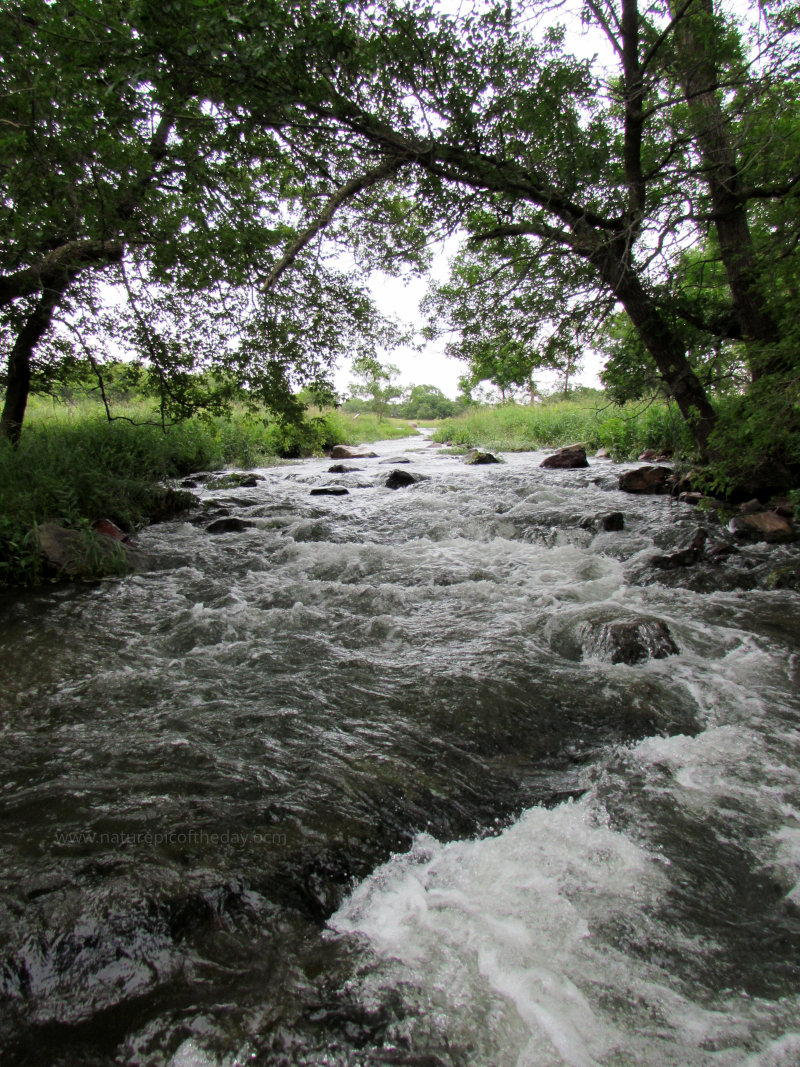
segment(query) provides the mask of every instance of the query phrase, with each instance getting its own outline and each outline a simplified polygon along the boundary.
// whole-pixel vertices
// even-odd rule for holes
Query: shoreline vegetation
[[[432,439],[462,450],[477,447],[501,452],[551,449],[580,441],[591,454],[603,448],[615,460],[636,460],[646,449],[670,457],[676,465],[688,467],[695,458],[692,438],[676,409],[661,401],[617,406],[596,395],[574,399],[551,398],[535,406],[510,403],[492,407],[475,405],[457,417],[443,420],[379,418],[365,411],[355,415],[343,409],[309,410],[301,422],[285,422],[235,406],[227,416],[194,417],[161,429],[144,401],[118,408],[118,417],[109,423],[99,403],[87,400],[71,404],[36,398],[18,448],[0,440],[0,588],[34,586],[65,575],[55,573],[41,555],[37,529],[50,522],[84,535],[89,553],[96,538],[94,525],[108,519],[128,536],[149,523],[175,517],[193,506],[196,498],[180,487],[180,480],[201,471],[240,470],[325,453],[337,444],[355,445],[412,435],[420,424],[433,429]]]
[[[196,497],[175,487],[179,480],[199,471],[220,471],[228,468],[245,469],[322,453],[336,444],[356,444],[407,436],[415,431],[403,420],[379,420],[373,415],[351,416],[336,410],[308,414],[302,423],[285,423],[235,407],[229,415],[189,419],[163,428],[154,422],[148,404],[136,403],[117,408],[118,417],[109,423],[99,404],[88,401],[73,405],[52,403],[37,399],[31,403],[28,422],[17,448],[0,439],[0,587],[35,586],[54,577],[39,551],[37,528],[49,522],[84,533],[90,549],[95,522],[108,519],[129,535],[148,523],[174,517],[193,505]]]

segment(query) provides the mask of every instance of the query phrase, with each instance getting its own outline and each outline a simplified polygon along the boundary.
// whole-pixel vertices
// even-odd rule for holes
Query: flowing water
[[[545,472],[537,454],[507,455],[502,466],[470,467],[416,439],[377,446],[383,459],[402,455],[425,480],[394,492],[383,485],[392,464],[361,459],[356,472],[334,476],[323,459],[265,469],[256,488],[201,492],[209,519],[152,526],[139,539],[154,566],[127,579],[8,598],[0,605],[1,803],[0,1030],[4,1064],[237,1065],[738,1065],[786,1067],[800,1063],[800,741],[798,593],[769,587],[774,570],[800,563],[798,548],[754,546],[720,562],[678,571],[656,570],[651,559],[691,541],[698,512],[662,497],[631,497],[616,491],[618,467],[599,459],[586,471]],[[646,621],[641,661],[617,663],[609,623]],[[219,504],[253,526],[214,536],[205,530]],[[678,651],[658,659],[649,636],[665,623]],[[595,518],[623,511],[623,532],[599,532]],[[350,488],[346,496],[311,496],[310,489],[331,483]]]

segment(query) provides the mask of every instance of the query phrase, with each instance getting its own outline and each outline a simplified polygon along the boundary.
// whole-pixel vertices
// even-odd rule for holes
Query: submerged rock
[[[483,452],[476,449],[471,449],[463,456],[463,463],[470,465],[484,465],[498,463],[502,462],[498,458],[491,453],[487,452]]]
[[[656,619],[632,619],[616,621],[585,624],[583,650],[584,656],[595,656],[609,661],[613,664],[624,664],[631,665],[651,659],[659,659],[680,653],[666,624]]]
[[[252,528],[256,525],[252,522],[234,517],[224,517],[216,520],[206,527],[206,532],[210,534],[220,534],[234,532],[240,532]]]
[[[407,457],[401,456],[399,457],[393,457],[384,459],[380,461],[380,465],[405,464],[411,464],[411,459]]]
[[[337,463],[328,468],[328,473],[338,474],[342,474],[358,472],[364,469],[342,463]]]
[[[553,469],[572,469],[585,468],[589,466],[586,454],[585,447],[581,444],[573,444],[559,449],[554,453],[546,457],[539,467]]]
[[[342,486],[325,486],[315,488],[310,491],[310,495],[315,496],[338,496],[349,495],[349,490]]]
[[[672,472],[670,468],[662,466],[645,466],[622,473],[619,478],[619,489],[625,492],[634,493],[662,493],[668,491],[668,481]]]

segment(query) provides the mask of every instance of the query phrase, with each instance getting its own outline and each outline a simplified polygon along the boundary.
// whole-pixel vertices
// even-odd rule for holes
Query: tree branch
[[[339,207],[366,189],[388,178],[409,161],[390,157],[377,167],[342,185],[330,196],[323,209],[313,222],[293,241],[282,258],[274,265],[263,287],[263,292],[267,294],[273,291],[284,272],[291,267],[300,252],[312,241],[314,237],[329,225]]]

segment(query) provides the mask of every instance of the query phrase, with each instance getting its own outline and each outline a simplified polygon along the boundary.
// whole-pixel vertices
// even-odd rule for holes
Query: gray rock
[[[342,486],[325,486],[315,488],[310,491],[310,495],[315,496],[338,496],[349,495],[349,490]]]
[[[47,522],[36,528],[36,536],[41,553],[59,576],[91,579],[123,574],[132,569],[141,569],[148,560],[130,540],[111,535],[103,529],[79,531],[65,528],[54,522]]]
[[[395,457],[384,459],[380,461],[381,465],[404,464],[410,464],[411,462],[410,458],[406,457]]]
[[[658,568],[666,570],[695,565],[703,554],[708,534],[705,528],[699,527],[691,543],[687,546],[669,555],[658,556],[653,558],[652,565]]]
[[[343,474],[362,471],[364,469],[342,463],[337,463],[328,468],[328,473],[339,474]]]

